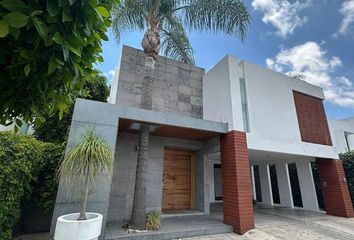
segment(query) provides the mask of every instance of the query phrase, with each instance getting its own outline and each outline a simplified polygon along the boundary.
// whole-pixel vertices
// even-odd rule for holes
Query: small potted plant
[[[113,170],[113,159],[112,152],[108,144],[101,138],[94,134],[93,130],[88,130],[81,139],[66,155],[59,168],[59,175],[62,181],[69,189],[80,197],[80,212],[60,216],[57,220],[54,237],[55,240],[66,240],[70,239],[81,240],[97,240],[101,233],[103,215],[98,213],[86,212],[86,207],[89,194],[92,193],[92,188],[98,177],[107,176],[109,177]]]

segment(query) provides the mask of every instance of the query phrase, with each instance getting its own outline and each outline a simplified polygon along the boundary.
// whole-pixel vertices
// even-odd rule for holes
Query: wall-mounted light
[[[140,128],[140,123],[133,123],[130,127],[131,130],[139,130]],[[157,125],[150,125],[150,132],[154,132],[159,126]]]

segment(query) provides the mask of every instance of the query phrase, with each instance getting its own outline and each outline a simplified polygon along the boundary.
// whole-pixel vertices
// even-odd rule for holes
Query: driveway
[[[255,209],[255,219],[256,229],[250,231],[243,235],[233,234],[224,234],[200,237],[185,238],[189,240],[197,240],[201,239],[208,240],[277,240],[281,239],[290,240],[347,240],[354,239],[354,218],[350,219],[330,216],[324,214],[300,210],[295,210],[283,208],[276,208],[272,209]]]

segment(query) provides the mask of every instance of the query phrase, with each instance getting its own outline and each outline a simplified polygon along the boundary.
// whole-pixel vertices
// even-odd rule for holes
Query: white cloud
[[[305,76],[304,80],[312,84],[322,87],[324,91],[327,100],[331,101],[331,102],[341,106],[347,106],[354,107],[354,91],[353,82],[344,76],[336,77],[333,76],[336,69],[343,64],[342,63],[339,57],[328,57],[326,51],[322,49],[320,45],[314,42],[308,42],[304,44],[296,46],[290,49],[283,49],[273,58],[266,59],[266,66],[272,69],[287,74],[296,73],[300,73]]]
[[[103,73],[103,75],[107,78],[109,86],[110,85],[112,85],[113,80],[115,73],[116,70],[114,69],[112,69],[107,72]]]
[[[354,0],[348,0],[344,2],[343,2],[339,11],[342,14],[343,18],[340,25],[338,32],[335,35],[335,36],[340,35],[345,35],[349,32],[350,26],[353,22],[354,24]]]
[[[285,38],[289,34],[293,34],[295,29],[303,25],[307,20],[307,18],[299,16],[299,12],[310,5],[309,0],[307,0],[304,2],[300,2],[298,1],[291,3],[287,0],[253,0],[252,5],[254,9],[260,11],[264,14],[262,19],[265,23],[273,25],[277,30],[276,34],[281,37]]]

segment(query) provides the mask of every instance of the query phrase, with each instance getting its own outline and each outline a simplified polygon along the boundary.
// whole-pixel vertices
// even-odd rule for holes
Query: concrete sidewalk
[[[265,209],[255,209],[255,220],[256,228],[243,235],[231,233],[231,227],[226,225],[222,224],[222,212],[213,213],[211,217],[197,216],[185,218],[178,217],[164,220],[164,225],[160,231],[143,234],[126,235],[119,226],[109,226],[106,238],[111,240],[116,239],[164,239],[162,238],[174,239],[181,238],[180,230],[189,236],[198,236],[200,237],[183,238],[187,240],[325,240],[354,240],[354,218],[350,218],[352,219],[329,216],[323,213],[304,211],[299,209],[275,208]],[[23,236],[18,240],[48,240],[48,234],[30,234],[32,235]],[[215,235],[201,236],[207,234],[215,234],[217,233],[224,233]]]
[[[243,235],[233,234],[222,234],[210,236],[187,238],[189,240],[269,240],[324,240],[347,240],[354,239],[354,219],[343,218],[330,216],[321,213],[299,210],[295,210],[283,208],[276,208],[272,209],[255,209],[255,215],[256,229],[250,231]]]

